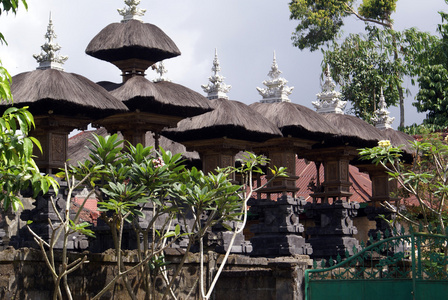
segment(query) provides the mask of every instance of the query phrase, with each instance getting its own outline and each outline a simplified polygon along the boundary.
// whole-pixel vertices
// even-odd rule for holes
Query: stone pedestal
[[[29,226],[33,231],[47,242],[50,242],[53,231],[49,223],[49,221],[56,230],[60,222],[51,202],[54,201],[56,208],[63,218],[66,205],[66,187],[62,181],[59,191],[59,194],[56,195],[53,189],[50,189],[48,193],[44,195],[39,195],[34,202],[35,207],[31,210],[26,210],[22,212],[21,217],[22,221],[33,221]],[[34,238],[25,226],[20,231],[20,236],[14,238],[14,246],[19,247],[36,247],[38,246],[34,240]],[[88,248],[89,244],[86,236],[76,233],[70,235],[67,246],[67,249],[72,250],[84,250]],[[62,233],[54,245],[54,249],[63,249],[63,235]],[[69,218],[74,219],[76,212],[71,210]]]
[[[233,230],[230,231],[219,224],[212,227],[211,232],[207,235],[206,240],[207,245],[212,248],[214,252],[221,253],[226,253],[230,247],[230,243],[234,234],[234,232],[238,223],[234,222],[226,222],[227,226]],[[233,245],[231,247],[230,253],[235,254],[250,254],[253,249],[252,245],[250,241],[246,241],[243,233],[242,232],[236,235]]]
[[[344,258],[346,250],[353,255],[353,248],[360,249],[358,241],[352,236],[358,232],[356,228],[353,224],[352,218],[355,217],[360,206],[357,202],[350,202],[339,200],[332,204],[324,203],[308,203],[306,206],[306,213],[307,217],[312,218],[315,223],[315,227],[307,229],[306,233],[309,238],[307,241],[313,246],[313,258],[336,258],[338,254]]]
[[[394,220],[395,214],[383,207],[375,207],[374,205],[366,207],[365,212],[367,214],[367,218],[372,221],[375,221],[377,228],[369,230],[368,235],[372,237],[374,241],[376,241],[385,237],[387,230],[389,233],[389,237],[392,236],[394,230],[390,225],[388,221]],[[402,227],[396,228],[394,229],[398,230]],[[381,214],[384,217],[380,217]],[[400,225],[396,224],[398,226]]]
[[[299,214],[302,213],[306,202],[303,197],[297,198],[284,195],[276,201],[263,199],[259,200],[253,199],[249,200],[250,212],[260,215],[259,216],[259,224],[252,225],[251,230],[255,235],[251,240],[253,250],[251,256],[266,256],[270,257],[277,256],[302,255],[310,255],[313,251],[311,247],[302,236],[304,229],[303,225],[299,223]]]

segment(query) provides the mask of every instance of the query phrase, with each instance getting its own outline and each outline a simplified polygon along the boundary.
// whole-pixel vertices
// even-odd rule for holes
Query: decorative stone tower
[[[368,219],[376,222],[376,228],[369,231],[369,235],[376,239],[379,233],[383,236],[386,230],[391,232],[389,223],[385,220],[392,220],[396,216],[385,208],[381,206],[382,202],[387,201],[390,203],[394,203],[400,199],[395,196],[398,190],[398,183],[396,179],[393,179],[387,174],[382,166],[373,164],[369,164],[358,167],[362,170],[368,172],[372,183],[372,196],[370,205],[365,209]],[[379,103],[379,108],[374,113],[372,120],[376,127],[385,133],[389,130],[393,130],[391,126],[395,118],[389,117],[390,112],[387,109],[385,99],[383,94],[383,90],[381,87]],[[383,214],[384,218],[378,217]]]
[[[376,128],[381,129],[385,129],[392,128],[392,124],[395,119],[396,118],[390,117],[389,116],[390,112],[387,109],[385,99],[383,94],[383,90],[381,87],[379,103],[379,107],[374,113],[374,117],[372,117],[372,120],[375,125]]]
[[[350,188],[351,184],[349,180],[349,161],[354,158],[357,153],[356,149],[348,149],[344,147],[336,149],[333,147],[325,149],[320,149],[316,160],[319,167],[321,162],[324,167],[324,181],[321,187],[312,194],[315,203],[318,198],[327,203],[331,198],[333,201],[343,199],[348,200],[351,195]],[[311,102],[315,107],[317,112],[321,114],[344,114],[343,110],[347,102],[340,99],[341,93],[335,90],[336,84],[331,76],[328,64],[324,74],[325,79],[321,92],[316,95],[317,101]]]
[[[282,167],[286,167],[288,177],[281,177],[276,179],[269,183],[267,187],[259,191],[262,193],[266,193],[269,200],[272,194],[280,194],[285,195],[289,193],[294,197],[295,193],[299,190],[296,186],[296,180],[298,179],[296,171],[296,156],[297,146],[307,144],[305,147],[309,146],[309,144],[284,137],[283,138],[272,140],[265,143],[264,149],[258,149],[269,156],[271,166]],[[273,103],[292,102],[288,97],[291,94],[294,87],[289,87],[285,84],[289,82],[284,78],[279,76],[283,73],[279,70],[274,51],[272,65],[268,75],[270,79],[262,82],[267,88],[261,88],[257,87],[258,91],[263,98],[260,103]],[[272,174],[268,174],[267,179],[272,178]]]
[[[166,77],[165,74],[168,72],[163,62],[163,60],[156,65],[153,65],[152,67],[156,72],[158,75],[158,77],[157,78],[152,81],[156,83],[159,82],[171,82],[171,80]]]
[[[31,134],[37,138],[40,142],[42,147],[42,153],[35,147],[36,162],[40,169],[46,173],[51,174],[59,168],[62,168],[67,159],[68,135],[72,130],[78,126],[67,120],[61,119],[57,120],[51,116],[54,113],[49,109],[48,114],[51,118],[35,116],[36,124],[36,129]],[[41,47],[41,53],[33,56],[39,64],[36,70],[45,70],[52,69],[60,71],[64,71],[63,65],[69,56],[63,56],[58,53],[61,47],[55,40],[57,37],[55,33],[53,24],[50,13],[49,22],[45,36],[45,42]]]
[[[214,57],[212,70],[213,74],[209,78],[209,83],[206,85],[202,85],[203,90],[207,93],[207,97],[209,100],[221,98],[222,99],[230,99],[227,95],[231,88],[231,86],[224,83],[224,77],[218,73],[221,71],[220,63],[218,57],[217,49],[215,49],[215,57]]]
[[[203,165],[202,168],[205,173],[212,172],[218,167],[223,168],[230,166],[234,166],[235,162],[235,155],[240,151],[245,149],[241,146],[222,147],[222,144],[216,142],[207,143],[202,147],[199,146],[200,142],[197,142],[197,147],[196,149],[200,154]],[[212,69],[213,74],[209,78],[209,83],[206,85],[201,85],[209,100],[221,99],[228,100],[229,98],[226,94],[231,90],[231,86],[224,83],[225,77],[220,74],[221,69],[218,57],[217,49],[215,49],[215,54]]]
[[[282,73],[279,69],[277,64],[275,51],[273,57],[273,62],[270,70],[267,77],[271,78],[262,82],[267,88],[261,88],[257,87],[258,91],[263,98],[260,102],[263,103],[286,102],[291,102],[291,100],[287,97],[291,94],[294,87],[288,87],[286,84],[289,82],[284,78],[280,77],[281,73]]]
[[[146,9],[142,9],[138,7],[141,1],[139,0],[124,0],[125,4],[129,7],[126,7],[122,9],[117,9],[118,13],[123,16],[123,20],[120,22],[124,23],[128,22],[130,20],[137,20],[142,22],[142,19],[139,17],[142,17],[146,11]]]
[[[62,48],[58,43],[54,42],[57,37],[54,31],[53,22],[52,24],[51,13],[50,15],[49,22],[45,36],[46,41],[41,47],[42,50],[40,54],[36,54],[32,56],[37,60],[40,65],[36,68],[41,70],[50,69],[54,69],[64,71],[63,65],[68,58],[68,56],[59,55],[58,51]]]
[[[328,64],[324,73],[325,77],[324,83],[322,86],[322,92],[316,95],[318,99],[317,101],[313,101],[312,103],[318,113],[331,113],[344,114],[344,110],[347,103],[347,101],[343,101],[340,99],[341,93],[335,90],[336,84],[332,78]]]
[[[340,142],[339,144],[331,145],[314,150],[308,157],[316,163],[318,177],[320,165],[323,164],[324,170],[324,181],[321,185],[316,187],[312,195],[313,203],[306,204],[306,215],[314,220],[315,226],[307,229],[308,241],[313,246],[313,256],[317,258],[336,258],[337,254],[344,256],[346,251],[353,255],[353,249],[359,249],[359,242],[352,236],[357,233],[357,229],[353,224],[353,218],[357,215],[360,205],[355,202],[350,202],[350,191],[351,183],[349,179],[349,162],[357,156],[357,148]],[[316,94],[318,100],[312,103],[318,112],[326,117],[336,115],[342,118],[353,116],[345,116],[343,111],[347,102],[340,99],[341,93],[335,90],[336,85],[331,76],[328,64],[324,74],[325,78],[321,93]]]

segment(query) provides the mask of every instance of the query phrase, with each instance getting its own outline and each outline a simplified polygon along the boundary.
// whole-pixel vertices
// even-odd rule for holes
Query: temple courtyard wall
[[[231,299],[284,300],[303,300],[303,281],[305,269],[310,267],[312,262],[307,255],[275,258],[257,258],[231,254],[215,289],[212,299],[217,300]],[[43,300],[51,299],[54,285],[51,275],[44,261],[40,250],[29,248],[16,249],[10,247],[0,252],[0,299]],[[85,253],[70,253],[72,260],[87,254],[89,262],[85,264],[78,270],[68,276],[68,281],[75,300],[89,299],[97,293],[114,277],[116,270],[114,252],[110,250],[100,254]],[[187,294],[193,289],[193,293],[189,299],[199,299],[198,281],[200,274],[198,254],[190,254],[174,289],[181,294],[177,299],[186,299]],[[205,257],[205,280],[210,281],[209,275],[214,273],[223,256],[215,253]],[[105,294],[101,299],[129,299],[123,282],[119,281],[114,288]],[[135,272],[129,274],[128,278],[137,294],[139,299],[144,299],[144,292],[137,279]],[[180,261],[181,257],[180,253],[167,253],[167,260],[171,261],[168,272],[170,275]],[[128,267],[134,265],[136,260],[136,253],[132,251],[125,251],[125,262]],[[156,280],[156,288],[159,292],[163,286],[162,278]],[[56,253],[56,261],[60,261],[60,253]]]

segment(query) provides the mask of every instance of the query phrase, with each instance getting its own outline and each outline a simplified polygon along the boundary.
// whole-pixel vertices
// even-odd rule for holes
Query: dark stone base
[[[256,236],[251,239],[253,250],[250,256],[259,256],[274,257],[278,256],[301,255],[310,255],[313,253],[313,249],[310,244],[305,242],[305,238],[297,235],[291,234],[282,236],[278,234],[270,234],[272,235],[265,234],[267,235]]]
[[[345,258],[346,252],[347,250],[350,255],[353,255],[354,253],[353,249],[356,248],[356,252],[360,250],[360,246],[358,240],[354,238],[350,237],[342,237],[332,236],[324,237],[320,236],[320,237],[311,238],[307,240],[312,246],[313,250],[311,257],[316,258],[320,258],[329,259],[330,257],[334,259],[336,258],[338,254],[343,258]]]

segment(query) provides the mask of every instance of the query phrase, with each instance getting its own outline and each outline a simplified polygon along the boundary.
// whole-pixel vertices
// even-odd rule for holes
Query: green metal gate
[[[337,299],[346,300],[386,300],[391,299],[395,300],[406,299],[422,300],[431,299],[448,299],[448,275],[447,271],[448,261],[447,248],[448,234],[428,234],[416,232],[411,228],[410,233],[406,235],[402,232],[399,236],[396,231],[393,237],[388,237],[375,243],[371,237],[370,245],[344,261],[338,256],[334,262],[332,258],[328,262],[322,261],[318,270],[316,262],[313,269],[305,270],[305,300]]]

